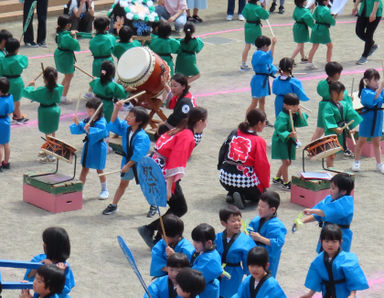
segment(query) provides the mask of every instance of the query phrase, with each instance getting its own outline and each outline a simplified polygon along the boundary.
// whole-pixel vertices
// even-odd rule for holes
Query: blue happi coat
[[[285,298],[286,296],[282,289],[274,277],[271,276],[262,284],[256,295],[256,298]],[[252,276],[250,275],[245,278],[237,292],[237,294],[233,295],[232,298],[251,298],[250,288],[250,284]]]

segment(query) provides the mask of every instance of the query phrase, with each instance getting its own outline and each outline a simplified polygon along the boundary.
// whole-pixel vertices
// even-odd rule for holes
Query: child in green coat
[[[67,95],[70,85],[72,79],[75,71],[74,65],[76,61],[74,51],[80,51],[80,46],[78,41],[76,38],[76,31],[69,31],[72,25],[70,17],[67,15],[63,15],[58,17],[58,26],[56,32],[56,40],[58,47],[54,54],[54,58],[57,70],[59,72],[64,74],[64,78],[62,82],[63,87],[64,87],[62,96],[61,103],[67,104],[71,102],[67,99]]]
[[[330,62],[332,57],[332,53],[333,45],[330,36],[329,30],[330,26],[334,26],[336,22],[334,17],[331,13],[328,7],[329,3],[329,0],[316,0],[318,5],[314,12],[313,16],[316,22],[312,30],[310,41],[313,45],[309,53],[307,70],[308,69],[310,70],[318,68],[313,64],[313,58],[320,44],[326,44],[327,48],[326,61]]]
[[[128,50],[130,49],[130,48],[142,46],[140,42],[136,40],[132,40],[133,32],[132,28],[128,26],[123,26],[119,31],[120,42],[118,42],[113,50],[113,55],[119,60],[122,55]]]
[[[300,102],[298,96],[293,93],[289,93],[284,96],[284,105],[283,110],[279,113],[274,126],[275,130],[272,139],[272,159],[279,159],[283,162],[276,175],[273,179],[273,183],[282,185],[283,190],[291,190],[291,183],[288,177],[288,168],[291,164],[291,160],[295,160],[296,154],[296,142],[297,134],[294,127],[300,127],[307,126],[307,120],[308,116],[304,113],[301,112],[299,104]],[[290,114],[292,114],[294,128],[292,125],[290,118]]]

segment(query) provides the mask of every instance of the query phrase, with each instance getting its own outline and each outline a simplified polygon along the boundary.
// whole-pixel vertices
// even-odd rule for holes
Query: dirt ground
[[[45,172],[55,166],[39,164],[37,154],[43,141],[37,127],[37,104],[24,99],[22,103],[22,110],[31,120],[30,125],[12,126],[12,140],[11,170],[0,174],[0,232],[0,259],[27,260],[42,252],[41,232],[48,226],[63,226],[70,235],[72,249],[69,261],[75,276],[76,286],[71,293],[71,297],[142,297],[143,290],[117,244],[116,236],[120,235],[126,240],[134,255],[145,281],[150,283],[149,268],[151,253],[138,234],[137,227],[150,222],[145,216],[148,208],[139,186],[131,185],[119,205],[119,211],[115,215],[105,216],[100,213],[110,202],[119,182],[118,174],[108,176],[110,200],[98,201],[99,183],[95,172],[90,172],[83,191],[84,203],[82,210],[65,213],[52,214],[22,201],[22,178],[24,173],[31,171]],[[229,22],[225,21],[226,1],[209,0],[209,9],[200,12],[205,21],[197,26],[196,34],[201,35],[206,46],[197,58],[202,77],[192,85],[192,91],[197,97],[198,104],[209,109],[209,122],[201,143],[195,150],[189,162],[181,185],[188,202],[189,211],[183,218],[185,225],[185,237],[190,239],[191,230],[199,223],[206,222],[214,226],[217,232],[222,230],[217,213],[225,204],[226,193],[219,183],[216,166],[219,147],[230,131],[242,121],[250,100],[249,83],[253,72],[240,72],[241,51],[244,45],[242,28],[244,23],[236,20]],[[371,158],[362,158],[362,172],[356,175],[354,220],[351,227],[354,234],[352,249],[358,256],[362,267],[371,285],[370,289],[358,294],[362,297],[382,297],[384,278],[382,246],[384,242],[382,209],[383,176],[375,172],[375,161]],[[289,297],[296,297],[305,292],[304,282],[309,265],[316,255],[315,248],[320,230],[316,224],[309,224],[293,235],[290,230],[293,221],[303,208],[290,202],[290,194],[272,186],[282,196],[278,215],[289,230],[281,258],[277,279]],[[353,2],[349,2],[342,16],[337,18],[338,24],[331,29],[334,46],[333,60],[339,61],[345,68],[341,80],[350,91],[353,77],[356,88],[364,70],[369,67],[381,68],[381,60],[384,52],[381,47],[364,67],[355,65],[355,61],[361,56],[363,44],[354,33],[355,17],[350,16]],[[316,125],[318,98],[316,91],[317,82],[324,77],[325,46],[321,46],[315,57],[319,70],[307,72],[304,65],[298,64],[295,72],[304,73],[296,76],[302,80],[304,88],[311,100],[304,104],[313,111],[309,115],[309,126],[298,130],[299,137],[303,144],[309,143]],[[292,36],[292,14],[294,7],[293,1],[288,1],[285,15],[273,14],[269,20],[278,39],[274,61],[277,65],[281,57],[290,56],[295,46]],[[56,48],[54,33],[56,18],[48,18],[48,49],[31,49],[21,48],[20,53],[30,57],[30,67],[22,74],[26,84],[40,72],[40,62],[47,66],[54,65],[52,54]],[[81,152],[83,136],[71,136],[68,128],[75,107],[75,103],[61,107],[63,116],[57,137],[75,146]],[[68,95],[75,100],[87,91],[90,78],[77,71]],[[3,268],[2,273],[3,280],[22,280],[23,271]],[[92,58],[89,52],[77,53],[78,65],[90,71]],[[120,155],[108,154],[106,171],[118,169],[120,164]],[[18,37],[21,33],[21,23],[0,23],[0,28],[8,28]],[[335,164],[340,170],[348,170],[353,161],[339,156]],[[292,175],[301,171],[301,148],[297,153],[298,160],[294,161],[289,170]],[[257,206],[249,206],[243,213],[243,219],[250,220],[257,215]],[[274,121],[273,96],[267,98],[266,110],[270,120]],[[307,170],[321,170],[320,162],[306,161]],[[261,135],[270,143],[273,132],[273,128],[266,128]],[[277,170],[281,161],[270,159],[272,176]],[[384,37],[383,27],[381,23],[375,36],[379,43]],[[60,172],[71,174],[71,166],[61,163]],[[81,50],[88,50],[88,40],[81,40]],[[3,297],[18,297],[18,292],[8,292]],[[269,28],[263,27],[263,33],[270,36]]]

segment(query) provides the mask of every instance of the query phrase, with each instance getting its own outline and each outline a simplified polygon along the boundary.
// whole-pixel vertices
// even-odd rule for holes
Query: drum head
[[[142,80],[150,71],[153,63],[154,63],[154,56],[149,49],[141,47],[134,47],[125,52],[120,58],[117,67],[117,73],[121,81],[129,85],[137,85],[138,81]]]

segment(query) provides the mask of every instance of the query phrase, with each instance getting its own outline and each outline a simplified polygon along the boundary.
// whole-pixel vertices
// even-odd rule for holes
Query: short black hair
[[[269,257],[268,252],[264,247],[258,246],[259,247],[254,247],[250,250],[249,251],[247,257],[247,266],[249,266],[254,265],[263,267],[264,269],[268,269],[266,268],[268,261],[269,263]]]
[[[178,236],[182,237],[182,236],[184,229],[184,222],[177,216],[171,213],[172,214],[168,214],[163,217],[163,222],[166,235],[170,237],[174,237]],[[158,230],[162,233],[162,229]]]
[[[304,7],[304,2],[307,0],[295,0],[294,2],[296,6],[300,7]]]
[[[10,38],[8,38],[6,42],[5,48],[8,53],[8,54],[12,54],[16,52],[20,47],[20,41],[12,37]]]
[[[132,28],[130,26],[124,25],[119,31],[120,42],[125,43],[129,42],[129,41],[132,37],[134,32]]]
[[[60,227],[50,227],[45,229],[42,235],[42,238],[45,245],[45,252],[49,260],[56,262],[66,262],[70,255],[70,242],[69,237],[65,229]]]
[[[160,21],[158,28],[158,36],[162,38],[168,38],[170,35],[172,31],[171,25],[166,21]]]
[[[343,66],[339,63],[335,61],[330,61],[332,62],[328,62],[325,66],[325,70],[326,74],[330,77],[334,76],[336,74],[340,74],[343,70]]]
[[[167,262],[167,267],[178,268],[190,267],[190,263],[188,257],[183,253],[179,253],[177,252],[172,255],[168,257]]]
[[[136,122],[140,122],[139,127],[139,129],[144,129],[148,123],[149,121],[149,116],[146,110],[142,107],[133,107],[129,112],[129,113],[133,113],[135,116],[135,120]]]
[[[339,191],[346,191],[346,194],[349,196],[354,188],[354,181],[352,177],[352,176],[346,173],[338,173],[338,174],[334,176],[331,180],[331,184],[332,182],[337,188],[338,186]]]
[[[295,93],[287,93],[284,97],[284,101],[283,99],[284,104],[291,106],[295,106],[300,104],[300,101],[298,97]]]
[[[10,87],[10,84],[8,78],[4,77],[0,77],[0,92],[5,95],[7,95],[9,91]]]
[[[220,209],[219,214],[220,221],[222,221],[227,222],[231,215],[236,216],[242,216],[242,214],[238,207],[237,207],[233,205],[228,205],[224,208]]]
[[[329,92],[331,96],[332,92],[334,92],[338,94],[340,94],[340,93],[345,91],[345,87],[341,82],[337,81],[335,82],[330,82],[329,85]]]
[[[55,294],[59,294],[63,291],[65,284],[66,277],[65,276],[65,272],[64,270],[59,268],[54,264],[46,264],[44,265],[43,265],[37,269],[37,274],[43,278],[44,279],[45,289],[49,289],[51,295]]]
[[[266,191],[260,196],[260,200],[268,204],[269,207],[271,208],[275,207],[276,209],[277,210],[280,204],[280,197],[278,193],[274,191]]]
[[[12,33],[5,29],[1,29],[3,30],[0,30],[0,42],[2,42],[4,40],[8,40],[8,39],[13,37]]]
[[[110,23],[108,18],[106,17],[96,17],[93,24],[97,34],[100,34],[105,32]]]
[[[269,46],[271,45],[271,39],[269,37],[262,35],[260,36],[258,36],[255,41],[255,45],[257,49],[259,49],[266,45]]]
[[[177,283],[184,292],[186,292],[190,293],[190,297],[195,297],[199,294],[204,291],[206,284],[206,282],[201,272],[197,270],[190,268],[182,268],[176,277],[176,281]]]
[[[320,235],[320,241],[327,240],[334,240],[341,241],[342,239],[342,231],[340,227],[338,225],[334,224],[326,224],[322,229]]]
[[[210,240],[214,241],[216,237],[215,231],[213,227],[210,225],[206,223],[201,223],[193,229],[191,235],[193,240],[205,243]]]

